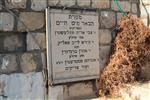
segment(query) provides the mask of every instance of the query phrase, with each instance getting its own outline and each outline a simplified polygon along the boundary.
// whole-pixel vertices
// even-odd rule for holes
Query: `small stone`
[[[47,6],[47,0],[31,0],[31,9],[37,11],[43,11]]]
[[[25,9],[26,8],[26,4],[27,0],[5,0],[6,7],[10,9],[15,8],[21,8]]]
[[[15,72],[17,69],[18,63],[17,65],[16,55],[12,54],[1,54],[0,57],[0,74],[11,73],[11,72]]]
[[[44,13],[38,12],[21,12],[20,16],[19,17],[21,21],[26,25],[24,26],[19,20],[18,25],[18,31],[26,31],[27,30],[26,27],[31,31],[43,28],[45,24]]]
[[[137,13],[137,4],[132,4],[132,13]]]
[[[44,33],[28,33],[27,36],[27,50],[31,50],[40,49],[46,49],[46,34]]]
[[[37,62],[35,60],[35,56],[31,53],[25,53],[21,55],[21,61],[20,59],[21,68],[24,74],[25,73],[32,72],[36,70],[37,66]]]
[[[130,6],[131,8],[130,3],[129,1],[118,1],[119,5],[121,6],[122,10],[126,12],[130,11]],[[111,4],[111,8],[114,10],[119,11],[119,9],[115,2],[113,1],[115,0],[112,0]]]
[[[5,37],[3,42],[4,48],[3,46],[3,51],[21,51],[25,50],[25,44],[23,40],[23,39],[25,36],[20,34],[18,35],[9,35]]]
[[[66,6],[71,6],[75,5],[75,2],[77,1],[73,0],[61,0],[60,3],[61,5]]]
[[[101,13],[100,20],[101,28],[111,28],[115,26],[116,22],[116,16],[114,12],[110,11],[102,11]]]
[[[110,31],[107,29],[100,29],[100,44],[110,44],[112,40],[111,31]]]
[[[100,69],[103,69],[106,65],[107,61],[108,63],[110,53],[111,51],[111,46],[100,46],[100,54],[99,52],[100,56]]]
[[[0,30],[3,31],[13,31],[14,25],[14,19],[13,15],[12,15],[9,13],[0,13]]]
[[[48,4],[51,6],[53,6],[59,4],[60,4],[60,0],[48,0]]]
[[[110,4],[109,0],[92,0],[92,7],[97,8],[102,8],[103,9],[111,7],[110,6]]]
[[[91,0],[77,0],[78,7],[79,6],[83,6],[87,7],[90,6],[91,2]]]

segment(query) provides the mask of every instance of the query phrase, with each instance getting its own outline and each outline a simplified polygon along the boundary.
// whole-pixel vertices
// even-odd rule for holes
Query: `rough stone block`
[[[137,8],[137,4],[133,3],[132,6],[132,13],[137,13],[138,12]]]
[[[64,6],[71,6],[75,5],[76,1],[77,0],[60,0],[60,4]]]
[[[100,46],[100,54],[99,52],[100,56],[100,69],[103,69],[106,65],[106,64],[108,61],[111,51],[111,46]]]
[[[100,36],[99,34],[100,38],[99,41],[100,39],[100,44],[110,44],[112,40],[111,31],[110,31],[107,29],[100,29],[99,33],[100,31]]]
[[[63,100],[64,99],[63,92],[63,85],[59,85],[59,86],[50,87],[49,85],[49,95],[48,96],[49,100]]]
[[[130,6],[131,8],[130,3],[129,1],[125,1],[121,0],[123,1],[118,1],[119,4],[123,10],[123,11],[127,12],[130,11]],[[115,0],[112,0],[111,4],[111,8],[114,10],[119,11],[119,10],[115,2],[113,1]]]
[[[46,47],[46,38],[45,33],[28,33],[27,36],[27,50],[31,50],[40,49],[45,49]]]
[[[102,11],[101,13],[100,20],[101,28],[111,28],[115,26],[116,24],[116,17],[115,12],[111,11]]]
[[[3,31],[13,31],[14,25],[14,19],[13,15],[9,14],[11,13],[6,13],[2,12],[4,13],[0,13],[0,30]]]
[[[109,0],[92,0],[92,7],[97,8],[102,8],[103,9],[111,7],[110,6],[110,4]]]
[[[51,6],[57,5],[60,4],[60,0],[48,0],[48,4]]]
[[[36,73],[22,74],[18,74],[4,75],[0,75],[0,83],[3,83],[4,85],[3,94],[1,95],[3,95],[8,98],[6,99],[9,100],[44,100],[44,88],[45,90],[44,83],[42,73],[43,72],[40,72]],[[7,98],[2,97],[2,100],[4,100]]]
[[[94,94],[96,90],[95,88],[95,91],[93,90],[94,86],[94,81],[92,85],[92,81],[88,81],[90,82],[82,82],[73,84],[69,84],[69,86],[67,86],[63,89],[65,89],[64,92],[66,91],[66,93],[64,93],[64,99],[66,100],[70,100],[77,99],[75,100],[81,99],[85,100],[86,99],[90,99],[91,97],[95,97],[95,94]],[[68,95],[67,93],[68,90]]]
[[[4,52],[5,51],[24,51],[25,49],[25,35],[21,34],[14,34],[12,35],[5,35],[3,39],[4,39],[3,42],[3,47],[1,51],[0,49],[0,51]]]
[[[20,17],[19,15],[20,20],[25,24],[23,25],[19,20],[18,25],[18,31],[26,31],[26,27],[31,31],[43,28],[45,24],[44,13],[38,12],[21,12]]]
[[[25,73],[31,72],[36,70],[38,62],[37,64],[37,62],[35,58],[35,57],[36,56],[31,53],[25,53],[21,55],[21,57],[20,62],[22,71]]]
[[[17,71],[18,67],[17,58],[16,60],[16,55],[12,54],[0,54],[0,74],[9,73]]]
[[[91,5],[91,0],[77,0],[77,4],[80,6],[84,6],[87,7]]]
[[[43,11],[47,6],[47,0],[31,0],[31,9],[37,11]]]
[[[15,8],[21,8],[25,9],[26,8],[26,4],[27,0],[5,0],[6,7],[10,9]]]

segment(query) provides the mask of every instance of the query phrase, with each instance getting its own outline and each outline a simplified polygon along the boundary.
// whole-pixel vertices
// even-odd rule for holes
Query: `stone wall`
[[[45,38],[46,31],[45,22],[46,24],[45,17],[45,8],[50,6],[54,8],[62,7],[65,8],[65,7],[87,9],[97,9],[99,16],[99,22],[100,28],[99,26],[100,50],[100,69],[104,68],[108,59],[111,48],[111,40],[112,42],[111,30],[115,28],[119,22],[122,15],[121,14],[113,0],[0,0],[0,4],[3,6],[0,6],[0,49],[0,98],[4,99],[5,98],[14,99],[43,100],[47,98],[50,100],[61,100],[65,99],[68,100],[72,100],[72,98],[88,98],[95,96],[98,88],[98,82],[93,80],[94,81],[88,81],[72,83],[62,84],[64,85],[50,86],[49,84],[49,89],[47,90],[46,85],[46,74],[45,72],[47,68],[46,63],[46,36]],[[138,0],[120,0],[119,3],[125,12],[132,12],[132,14],[139,16],[140,14],[139,8],[139,4]],[[47,91],[48,91],[49,96],[47,96]]]

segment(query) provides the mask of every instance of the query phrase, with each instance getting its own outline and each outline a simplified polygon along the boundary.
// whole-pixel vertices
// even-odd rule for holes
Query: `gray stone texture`
[[[115,12],[111,11],[102,11],[100,17],[100,22],[101,28],[111,28],[115,26],[116,24],[116,17]]]
[[[126,12],[130,11],[130,6],[131,8],[130,1],[121,0],[123,1],[118,1],[119,5],[121,6],[122,10]],[[115,0],[112,0],[111,4],[111,8],[114,10],[119,11],[119,10],[115,2],[113,1]]]
[[[31,50],[40,49],[46,49],[46,36],[45,35],[47,34],[43,33],[28,33],[27,36],[27,50]]]
[[[108,0],[92,0],[92,7],[95,8],[105,9],[110,7],[110,1]]]
[[[5,12],[1,12],[3,13],[0,13],[0,30],[3,31],[13,31],[14,25],[14,16],[9,13]]]
[[[107,29],[100,29],[99,33],[100,31],[100,37],[99,38],[100,44],[110,44],[112,40],[111,31]]]
[[[26,7],[27,0],[4,0],[5,2],[6,7],[10,9],[15,9],[13,8],[17,9],[15,8],[19,9],[22,8],[20,9],[25,9]]]
[[[38,12],[21,12],[19,17],[20,19],[24,24],[22,24],[19,20],[18,23],[18,31],[26,31],[27,29],[31,31],[43,28],[45,24],[45,20],[44,13]]]
[[[35,11],[44,11],[46,9],[47,5],[47,0],[31,0],[31,9]]]
[[[82,6],[86,7],[90,6],[91,2],[91,0],[77,0],[77,4],[80,6]]]
[[[17,62],[16,55],[14,54],[0,54],[0,74],[4,74],[9,73],[16,72],[18,68],[18,63]]]

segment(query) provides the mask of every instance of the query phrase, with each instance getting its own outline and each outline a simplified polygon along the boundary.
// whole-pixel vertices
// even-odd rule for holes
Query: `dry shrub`
[[[108,64],[104,70],[103,71],[100,77],[100,95],[110,95],[114,96],[114,95],[118,94],[118,90],[123,87],[124,87],[126,83],[131,83],[137,81],[140,75],[141,69],[141,68],[150,58],[150,29],[144,25],[144,23],[138,18],[134,16],[128,15],[127,17],[123,17],[120,24],[119,28],[119,32],[117,34],[114,44],[113,53]]]

